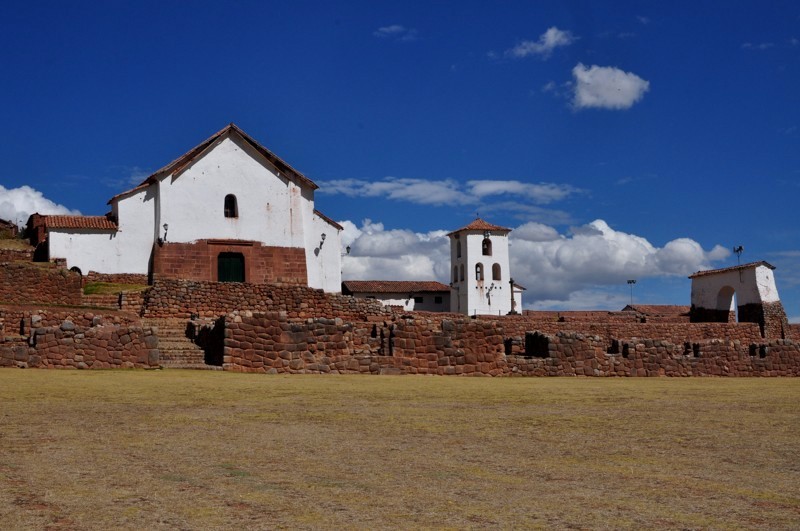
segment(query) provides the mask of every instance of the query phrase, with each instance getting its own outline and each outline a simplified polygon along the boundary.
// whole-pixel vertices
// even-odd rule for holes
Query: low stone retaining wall
[[[11,262],[32,262],[33,258],[33,248],[29,249],[0,249],[0,263]]]
[[[261,284],[205,282],[167,279],[155,281],[153,286],[144,295],[143,316],[157,318],[180,317],[188,318],[194,314],[203,317],[218,317],[234,311],[285,311],[290,318],[325,317],[355,320],[385,319],[391,316],[391,311],[375,300],[359,299],[300,286],[282,286]]]
[[[159,367],[158,337],[152,328],[130,323],[126,324],[105,324],[105,319],[101,316],[93,316],[90,326],[78,319],[78,323],[66,319],[56,326],[43,326],[44,320],[33,315],[31,336],[7,337],[0,339],[0,367],[71,368],[84,369],[135,368]]]
[[[76,305],[80,305],[82,296],[81,275],[48,263],[34,263],[12,262],[10,263],[0,263],[0,302],[11,304],[30,304],[34,303]]]
[[[599,336],[587,336],[572,332],[559,332],[555,334],[527,333],[523,341],[507,337],[498,322],[467,319],[448,320],[400,319],[390,323],[346,322],[341,319],[310,319],[299,321],[289,319],[284,311],[261,314],[235,313],[225,317],[224,368],[231,371],[278,373],[337,373],[469,375],[494,376],[800,376],[800,346],[789,340],[781,340],[749,344],[728,340],[707,340],[680,344],[653,340],[609,341]]]
[[[94,271],[90,271],[85,275],[84,280],[86,282],[103,282],[121,284],[131,284],[148,285],[148,278],[147,274],[137,274],[127,273],[113,274],[99,273]]]

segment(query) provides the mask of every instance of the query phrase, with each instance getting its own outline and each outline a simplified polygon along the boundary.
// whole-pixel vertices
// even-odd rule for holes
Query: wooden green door
[[[241,253],[229,253],[227,252],[218,254],[218,280],[221,282],[245,282],[244,258]]]

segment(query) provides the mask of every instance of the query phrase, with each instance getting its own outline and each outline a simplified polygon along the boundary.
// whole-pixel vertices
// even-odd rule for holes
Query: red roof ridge
[[[117,224],[106,216],[59,215],[40,215],[40,224],[49,229],[63,229],[70,228],[89,229],[112,230],[118,230]]]
[[[687,278],[692,278],[709,275],[753,268],[763,265],[773,270],[777,268],[765,261],[757,261],[730,267],[717,269],[706,270],[695,272]]]
[[[511,232],[511,229],[489,223],[477,216],[472,222],[465,226],[449,233],[448,236],[464,231],[492,231]]]
[[[314,214],[321,218],[329,224],[339,230],[344,230],[344,229],[341,225],[318,210],[314,208]]]
[[[279,170],[287,175],[290,179],[313,189],[319,189],[318,185],[290,165],[271,151],[252,138],[240,128],[231,122],[222,129],[184,154],[156,171],[145,179],[142,183],[131,189],[120,193],[109,199],[108,204],[121,196],[137,191],[155,182],[159,177],[170,174],[179,174],[195,159],[226,134],[234,131]]]

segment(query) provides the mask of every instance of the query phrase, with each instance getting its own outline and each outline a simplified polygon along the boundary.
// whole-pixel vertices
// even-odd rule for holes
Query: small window
[[[462,254],[462,252],[461,243],[459,239],[456,243],[456,252],[457,258],[460,258]]]
[[[453,282],[457,282],[459,281],[458,272],[458,266],[454,266],[453,269],[453,273],[452,280]]]
[[[225,196],[224,205],[224,214],[226,218],[238,218],[238,211],[237,200],[234,194],[229,194]]]
[[[497,281],[501,280],[501,266],[497,263],[495,263],[492,267],[492,278]]]
[[[435,304],[439,305],[443,303],[443,297],[441,296],[435,296],[434,301]]]
[[[492,243],[490,239],[488,238],[484,238],[482,242],[482,254],[485,256],[491,256],[492,254]]]
[[[484,273],[483,264],[481,263],[477,263],[475,269],[475,277],[477,281],[483,281],[484,279]]]
[[[460,281],[464,281],[465,279],[465,269],[464,264],[461,264],[460,269]]]
[[[415,296],[414,298],[414,302],[417,304],[419,304],[423,303],[424,300],[422,296]]]

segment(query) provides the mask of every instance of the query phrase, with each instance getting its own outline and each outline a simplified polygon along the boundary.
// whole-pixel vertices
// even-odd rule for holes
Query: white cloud
[[[748,42],[746,42],[741,45],[741,49],[750,49],[754,50],[763,51],[773,47],[774,43],[770,42],[766,42],[755,44]]]
[[[515,180],[472,180],[467,182],[465,187],[455,180],[434,180],[388,177],[380,181],[370,181],[355,179],[346,179],[326,181],[320,189],[320,193],[345,195],[351,197],[384,197],[388,199],[406,201],[418,204],[433,205],[470,205],[479,204],[487,198],[494,198],[500,196],[512,196],[527,203],[546,204],[561,200],[584,191],[566,184],[548,183],[527,183]]]
[[[556,27],[551,27],[539,37],[538,41],[522,41],[512,48],[506,51],[506,55],[519,58],[523,58],[533,55],[538,56],[544,59],[548,58],[556,48],[567,46],[574,42],[577,38],[569,31],[560,30]]]
[[[630,278],[680,277],[711,267],[711,263],[727,257],[730,251],[718,246],[706,252],[697,242],[688,238],[677,238],[658,248],[643,237],[614,230],[602,219],[573,229],[570,234],[560,234],[552,226],[530,221],[517,227],[510,234],[511,273],[515,280],[526,287],[525,305],[534,304],[536,308],[554,308],[565,309],[623,307],[627,301],[625,290],[618,289]],[[352,245],[351,255],[343,260],[343,278],[366,280],[437,280],[447,284],[450,280],[450,244],[445,229],[421,233],[400,229],[386,230],[382,224],[366,220],[358,227],[350,221],[339,222],[345,227],[343,245]]]
[[[416,40],[418,37],[418,33],[416,29],[411,28],[407,28],[404,26],[396,24],[392,25],[381,27],[374,31],[373,35],[380,38],[387,38],[407,42]]]
[[[395,200],[402,200],[414,203],[431,205],[452,204],[469,204],[474,202],[474,198],[470,197],[459,189],[459,183],[451,180],[432,180],[388,177],[381,181],[370,181],[354,179],[346,179],[325,181],[324,186],[320,188],[320,193],[335,194],[340,194],[352,197],[384,197]]]
[[[345,229],[342,245],[351,245],[351,254],[343,259],[342,268],[343,279],[376,280],[438,280],[449,283],[449,270],[450,264],[449,239],[445,230],[437,230],[424,233],[418,233],[403,229],[385,230],[382,223],[374,223],[368,219],[363,221],[360,228],[350,221],[341,222]],[[346,240],[355,236],[351,243]]]
[[[70,209],[45,198],[41,192],[26,185],[18,188],[7,189],[0,184],[0,219],[4,219],[22,224],[25,223],[30,215],[37,212],[41,214],[53,214],[80,215],[79,211]]]
[[[467,182],[470,194],[482,199],[488,196],[507,194],[515,195],[533,200],[536,204],[545,204],[564,199],[571,195],[582,191],[569,185],[552,183],[526,183],[515,180],[472,180]]]
[[[627,109],[640,100],[649,89],[650,83],[635,74],[613,67],[602,67],[595,65],[587,67],[580,63],[574,67],[572,72],[575,81],[573,105],[576,109],[591,108],[618,109]]]

